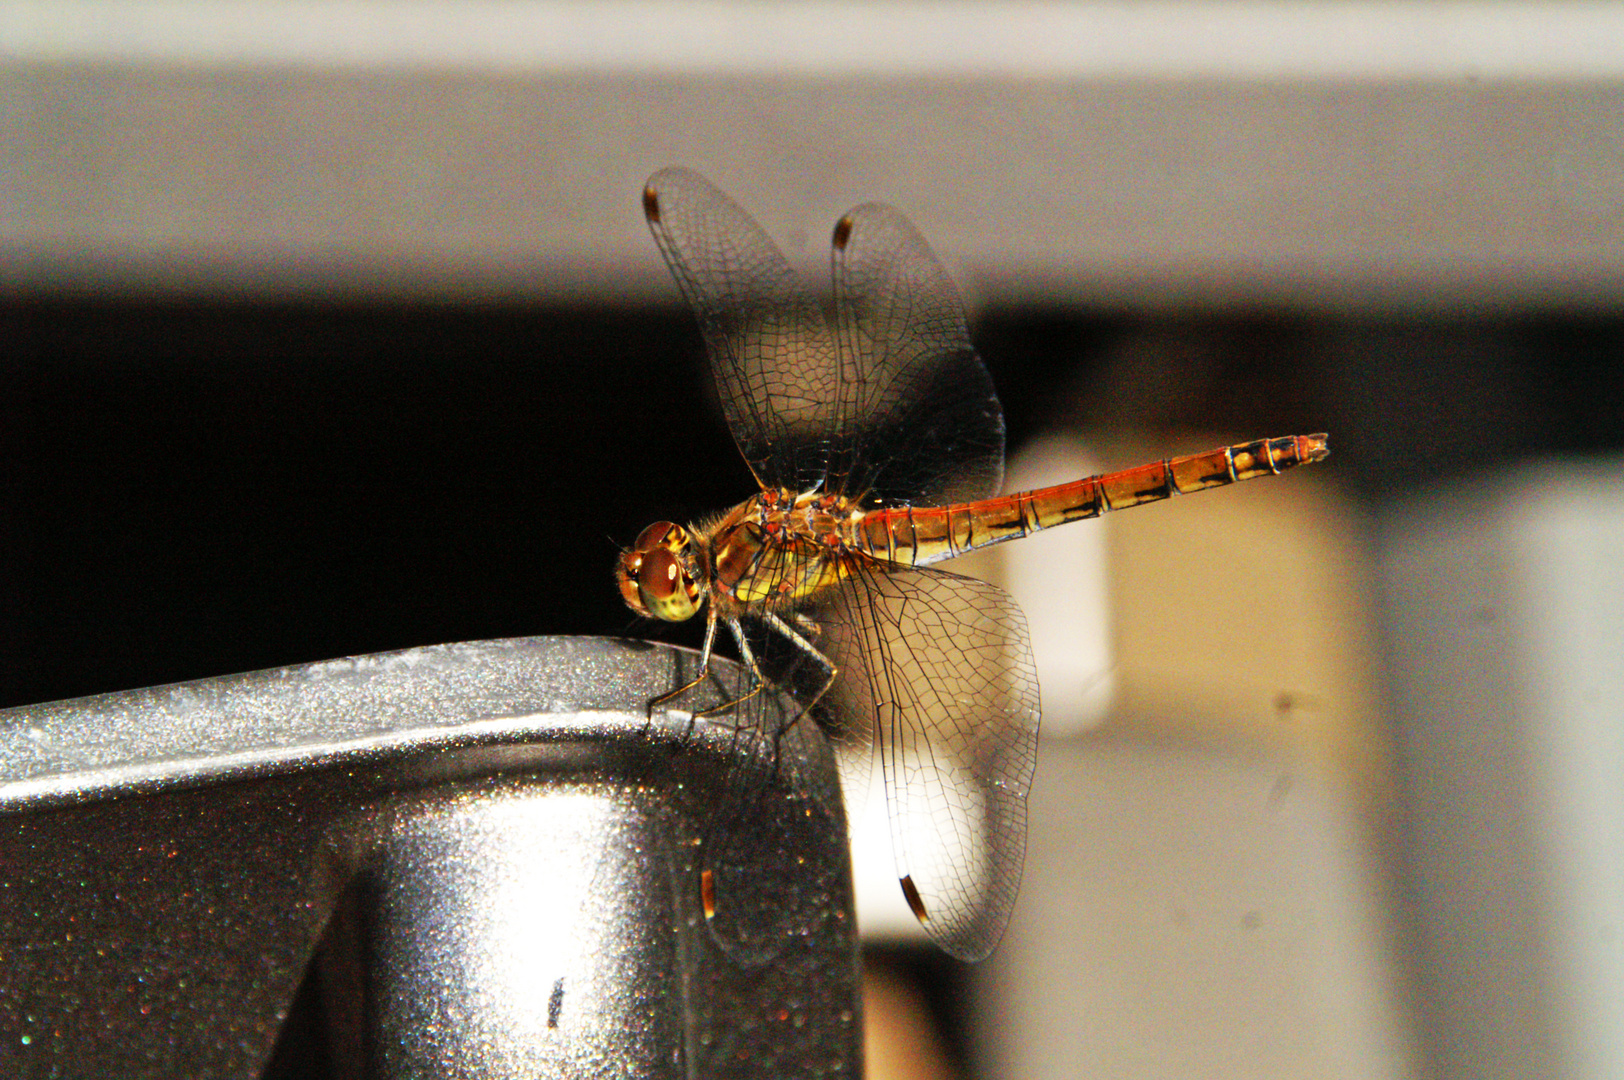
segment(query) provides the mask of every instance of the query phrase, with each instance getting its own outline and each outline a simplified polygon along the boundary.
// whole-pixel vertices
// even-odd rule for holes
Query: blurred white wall
[[[1396,1000],[1389,936],[1370,868],[1378,863],[1361,828],[1358,802],[1310,765],[1256,752],[1107,738],[1045,745],[1040,782],[1035,790],[1028,878],[1008,937],[981,974],[978,1017],[984,1075],[1009,1080],[1050,1080],[1102,1076],[1132,1080],[1332,1080],[1399,1080],[1417,1075],[1408,1025]]]
[[[1599,1079],[1624,1073],[1624,747],[1624,460],[1554,462],[1418,495],[1386,518],[1381,586],[1387,613],[1401,764],[1409,787],[1420,989],[1443,1076],[1494,1078],[1541,1076]]]

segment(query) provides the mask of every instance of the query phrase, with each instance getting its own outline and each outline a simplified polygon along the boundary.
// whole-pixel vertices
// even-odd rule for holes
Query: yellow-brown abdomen
[[[978,502],[931,508],[903,507],[870,512],[856,524],[854,543],[876,557],[908,565],[922,565],[950,558],[975,549],[1026,536],[1032,532],[1134,506],[1280,472],[1298,465],[1322,460],[1329,454],[1326,434],[1258,440],[1039,489]]]

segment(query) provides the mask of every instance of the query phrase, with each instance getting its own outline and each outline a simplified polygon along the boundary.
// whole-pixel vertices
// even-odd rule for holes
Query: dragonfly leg
[[[813,709],[833,685],[838,673],[837,666],[808,640],[821,635],[821,627],[803,613],[793,613],[791,617],[795,627],[773,613],[766,613],[763,621],[792,643],[803,655],[828,674],[822,684],[799,709],[793,718],[773,734],[775,747],[774,762],[780,761],[779,744],[786,733]]]
[[[788,640],[806,657],[827,673],[815,694],[802,706],[795,719],[807,713],[817,704],[833,685],[839,670],[809,639],[822,635],[819,624],[802,613],[794,613],[791,617],[794,625],[772,613],[765,613],[763,621]],[[695,711],[694,718],[712,716],[730,711],[761,693],[771,682],[762,671],[738,620],[729,619],[728,624],[737,644],[749,683],[749,689],[730,700]],[[651,706],[673,699],[699,683],[707,673],[711,648],[713,644],[716,619],[708,623],[699,677],[679,689],[657,698]]]
[[[838,667],[811,642],[822,633],[822,626],[803,613],[797,612],[791,615],[794,626],[772,613],[765,614],[764,620],[793,644],[816,665],[828,673],[825,680],[810,700],[805,703],[801,710],[803,715],[813,709],[833,685],[838,674]]]
[[[695,677],[680,687],[649,700],[647,708],[649,717],[661,706],[682,696],[705,680],[708,674],[715,637],[717,620],[712,613],[708,613],[706,631],[700,655],[699,669]],[[707,709],[693,714],[697,717],[712,710]]]
[[[761,693],[768,681],[762,673],[740,625],[736,619],[729,619],[728,625],[739,649],[751,687],[748,691],[731,700],[695,712],[694,717],[709,716],[730,711]]]

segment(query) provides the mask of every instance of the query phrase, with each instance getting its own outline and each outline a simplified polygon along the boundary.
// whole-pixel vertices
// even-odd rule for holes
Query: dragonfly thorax
[[[706,584],[711,603],[721,605],[723,615],[797,607],[840,579],[854,512],[844,498],[813,493],[796,494],[786,489],[768,489],[737,507],[710,528],[695,530],[702,533],[700,561],[710,578]]]
[[[625,603],[640,615],[672,622],[687,621],[709,600],[723,619],[765,610],[797,607],[842,578],[845,559],[864,513],[842,497],[769,488],[718,519],[689,528],[667,521],[651,524],[621,556],[615,573]]]

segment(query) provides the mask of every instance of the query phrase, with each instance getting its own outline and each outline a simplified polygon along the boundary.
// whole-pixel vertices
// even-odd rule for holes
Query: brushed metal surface
[[[7,1076],[250,1077],[262,1070],[314,954],[338,1075],[391,1077],[853,1075],[861,1071],[856,945],[843,812],[829,748],[804,718],[773,740],[753,740],[733,722],[646,711],[647,700],[681,680],[695,658],[683,650],[610,639],[536,638],[437,646],[0,711],[0,1072]],[[700,904],[701,869],[718,883],[714,918]],[[737,671],[721,665],[709,694],[724,695]],[[759,717],[782,725],[787,715],[776,700]]]

